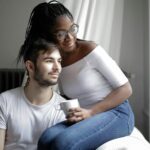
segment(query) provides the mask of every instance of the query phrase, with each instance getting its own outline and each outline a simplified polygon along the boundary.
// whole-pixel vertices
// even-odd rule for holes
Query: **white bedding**
[[[150,144],[144,137],[140,131],[135,127],[134,128],[134,129],[130,136],[128,136],[117,139],[112,140],[106,143],[105,143],[95,150],[150,150]]]

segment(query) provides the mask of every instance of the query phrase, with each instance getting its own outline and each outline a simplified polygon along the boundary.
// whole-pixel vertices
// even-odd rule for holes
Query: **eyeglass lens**
[[[74,35],[75,33],[76,35],[78,31],[78,27],[80,27],[76,24],[73,24],[68,31],[59,31],[55,34],[57,39],[60,40],[66,39],[64,38],[66,37],[68,33],[70,33]]]

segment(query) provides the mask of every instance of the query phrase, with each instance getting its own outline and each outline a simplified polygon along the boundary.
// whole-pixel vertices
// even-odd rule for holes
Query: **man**
[[[40,137],[44,130],[53,125],[65,119],[65,115],[59,108],[59,102],[66,100],[52,90],[52,85],[56,85],[61,69],[61,57],[58,48],[53,44],[46,41],[42,39],[37,39],[30,44],[25,52],[20,52],[22,53],[18,55],[23,58],[25,66],[27,71],[28,77],[28,81],[25,87],[20,87],[4,92],[0,95],[0,150],[37,150],[37,143]]]

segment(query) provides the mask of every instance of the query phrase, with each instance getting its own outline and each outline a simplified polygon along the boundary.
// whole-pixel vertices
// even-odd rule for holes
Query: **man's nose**
[[[55,63],[54,61],[53,67],[54,69],[60,71],[61,69],[61,64],[60,63],[56,61]]]

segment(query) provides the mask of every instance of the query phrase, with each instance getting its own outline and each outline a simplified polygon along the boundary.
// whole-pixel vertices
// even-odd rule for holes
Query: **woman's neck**
[[[72,64],[79,60],[81,58],[81,54],[79,45],[75,45],[77,46],[74,48],[75,49],[70,52],[64,52],[62,55],[62,61],[63,59],[62,63],[63,68],[64,67]]]

